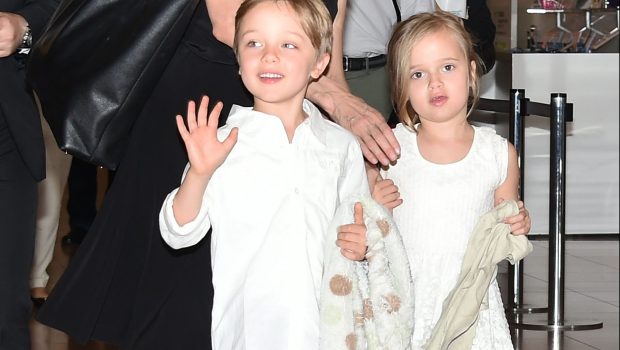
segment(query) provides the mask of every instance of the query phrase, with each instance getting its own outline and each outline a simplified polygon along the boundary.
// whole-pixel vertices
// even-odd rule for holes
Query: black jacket
[[[42,180],[45,176],[45,154],[39,115],[30,90],[26,85],[25,76],[25,57],[19,57],[14,54],[7,57],[0,58],[0,125],[5,124],[9,132],[4,134],[5,137],[11,137],[21,157],[35,180]],[[7,12],[19,14],[24,17],[30,26],[34,41],[41,35],[47,22],[61,0],[0,0],[0,12]],[[4,169],[0,169],[0,175],[11,171],[8,165],[3,164]]]

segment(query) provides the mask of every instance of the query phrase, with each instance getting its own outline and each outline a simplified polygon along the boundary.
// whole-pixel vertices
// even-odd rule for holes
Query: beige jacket
[[[503,219],[517,214],[519,210],[516,201],[510,200],[502,203],[480,218],[469,240],[459,277],[454,288],[444,301],[441,315],[425,348],[429,350],[447,349],[452,350],[471,349],[476,327],[479,311],[485,307],[488,289],[497,272],[497,264],[505,259],[514,264],[531,252],[533,248],[526,236],[515,236],[511,234],[509,225],[503,223]]]

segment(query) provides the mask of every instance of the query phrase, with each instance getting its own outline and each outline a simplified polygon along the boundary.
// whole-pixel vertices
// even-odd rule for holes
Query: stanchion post
[[[524,200],[524,137],[524,124],[523,119],[526,107],[525,92],[523,89],[510,89],[509,133],[509,140],[514,146],[517,152],[517,157],[520,170],[519,195],[521,200]],[[521,260],[514,265],[509,265],[509,285],[511,293],[509,299],[511,306],[513,312],[518,312],[522,306],[523,300],[523,260]]]
[[[568,322],[564,319],[565,273],[565,231],[566,145],[567,96],[563,93],[552,93],[550,107],[550,168],[549,219],[549,262],[548,311],[546,323],[522,323],[515,326],[519,328],[531,330],[543,330],[559,332],[567,330],[572,331],[598,329],[604,325],[600,321]]]
[[[509,140],[514,146],[517,152],[518,165],[520,170],[519,198],[525,202],[525,130],[524,117],[528,115],[527,106],[528,100],[525,96],[525,89],[510,89],[509,132]],[[509,309],[515,316],[514,323],[521,322],[517,314],[524,313],[530,313],[547,312],[547,307],[532,307],[528,306],[523,303],[523,290],[524,260],[522,259],[514,265],[509,265],[508,269],[509,289],[510,294],[508,299],[510,308]]]
[[[548,319],[550,325],[564,326],[564,315],[565,249],[565,192],[566,186],[565,182],[566,160],[566,94],[555,93],[551,95],[550,150],[550,182],[549,193],[550,197],[549,206],[549,258]]]

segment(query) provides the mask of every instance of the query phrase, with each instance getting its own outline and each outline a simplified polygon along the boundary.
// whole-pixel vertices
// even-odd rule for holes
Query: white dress
[[[394,130],[401,147],[401,157],[396,164],[383,172],[383,177],[392,179],[398,187],[404,202],[394,210],[394,219],[401,232],[410,263],[413,281],[414,297],[414,331],[412,339],[412,349],[422,349],[432,332],[433,327],[441,314],[443,301],[456,283],[469,237],[480,216],[492,209],[494,204],[494,191],[506,179],[508,158],[507,141],[495,133],[493,129],[485,127],[475,127],[474,140],[468,153],[462,160],[449,164],[435,164],[424,159],[419,153],[416,134],[400,123]],[[488,308],[480,313],[472,349],[488,350],[497,349],[513,349],[499,289],[495,278],[489,289]]]

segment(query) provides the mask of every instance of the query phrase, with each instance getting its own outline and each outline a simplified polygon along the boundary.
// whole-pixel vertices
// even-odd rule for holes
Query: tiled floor
[[[523,330],[515,332],[513,339],[517,350],[542,350],[546,349],[559,350],[595,349],[606,350],[615,350],[619,348],[619,241],[567,241],[565,260],[565,325],[575,322],[603,322],[603,328],[594,330],[556,332]],[[524,296],[523,300],[524,304],[535,307],[547,307],[548,255],[548,241],[532,240],[535,249],[524,261]],[[84,345],[76,344],[64,333],[44,326],[33,320],[31,326],[33,343],[32,350],[116,350],[116,347],[94,342]],[[54,259],[49,268],[51,289],[70,261],[71,251],[60,246],[58,238]],[[547,313],[523,315],[522,323],[546,324]],[[59,233],[67,232],[66,215],[62,217]],[[498,276],[500,282],[507,277],[503,273]]]
[[[596,349],[607,350],[618,349],[619,343],[619,241],[567,241],[565,259],[565,290],[564,325],[590,324],[603,322],[603,329],[557,332],[523,330],[514,337],[516,349],[524,350],[555,349],[575,350],[580,349]],[[536,248],[524,261],[524,305],[547,307],[548,279],[548,241],[531,241]],[[524,315],[522,323],[529,324],[547,324],[547,313],[537,314]]]

